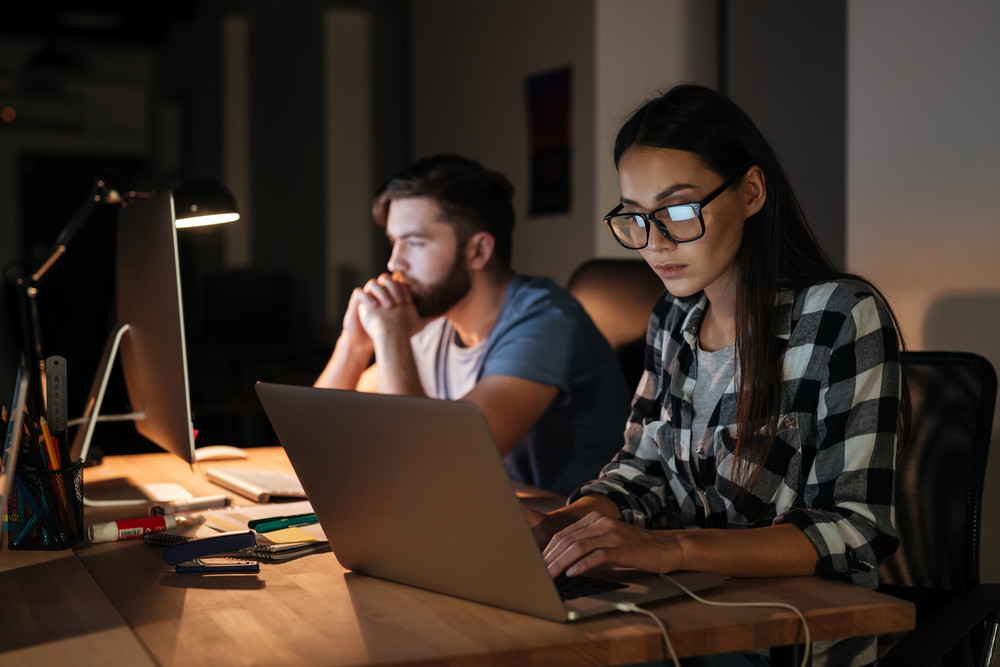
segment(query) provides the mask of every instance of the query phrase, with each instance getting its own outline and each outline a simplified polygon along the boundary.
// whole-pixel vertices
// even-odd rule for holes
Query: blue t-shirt
[[[428,395],[446,399],[462,398],[482,376],[507,375],[557,387],[560,393],[518,446],[503,459],[512,480],[566,494],[595,477],[621,447],[631,396],[614,352],[577,301],[551,279],[514,275],[507,289],[498,317],[486,341],[472,348],[461,347],[451,323],[445,318],[435,319],[411,339],[421,380]]]

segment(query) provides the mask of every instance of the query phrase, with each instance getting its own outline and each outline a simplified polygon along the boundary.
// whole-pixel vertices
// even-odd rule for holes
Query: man
[[[315,386],[474,401],[481,408],[513,480],[566,494],[595,476],[620,448],[630,395],[613,352],[577,301],[551,280],[518,275],[510,269],[513,226],[512,186],[505,177],[461,156],[440,155],[418,161],[389,180],[374,200],[373,213],[393,247],[387,271],[353,292],[333,354]]]

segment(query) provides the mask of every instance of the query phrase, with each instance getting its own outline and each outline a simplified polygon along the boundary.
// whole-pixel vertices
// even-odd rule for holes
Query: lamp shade
[[[238,220],[239,216],[233,196],[223,185],[214,180],[198,178],[186,181],[179,185],[173,192],[175,215],[175,224],[177,228],[191,227],[224,223]]]

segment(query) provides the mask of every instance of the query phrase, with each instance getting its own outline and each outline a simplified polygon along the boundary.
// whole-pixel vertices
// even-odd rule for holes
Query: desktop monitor
[[[72,449],[72,461],[86,458],[112,366],[119,353],[127,392],[133,413],[116,418],[134,420],[137,431],[158,446],[190,463],[194,460],[194,443],[174,209],[172,192],[162,191],[147,199],[135,200],[120,210],[117,228],[116,264],[116,309],[118,324],[109,338],[88,398]]]

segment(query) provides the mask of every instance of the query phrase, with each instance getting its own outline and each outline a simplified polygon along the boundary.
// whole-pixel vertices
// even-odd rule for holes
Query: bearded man
[[[525,276],[512,271],[513,187],[506,177],[462,156],[440,155],[420,160],[389,179],[374,199],[373,215],[393,247],[386,272],[354,290],[332,356],[314,386],[474,401],[481,407],[512,480],[565,494],[593,478],[621,447],[630,394],[613,351],[575,298],[550,279]]]

